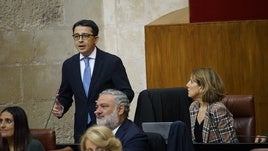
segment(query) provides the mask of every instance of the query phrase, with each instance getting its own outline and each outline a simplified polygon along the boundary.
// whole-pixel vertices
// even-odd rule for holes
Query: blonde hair
[[[222,80],[220,76],[214,71],[210,68],[200,68],[192,71],[191,75],[191,79],[195,82],[200,86],[201,86],[203,90],[202,99],[205,102],[211,103],[219,101],[221,101],[225,94],[224,93],[224,85]]]
[[[105,151],[122,151],[122,145],[119,139],[116,138],[112,132],[113,131],[109,128],[105,126],[99,125],[94,125],[87,129],[85,133],[83,134],[80,145],[81,151],[85,151],[86,149],[85,142],[88,140],[97,146],[101,148]]]

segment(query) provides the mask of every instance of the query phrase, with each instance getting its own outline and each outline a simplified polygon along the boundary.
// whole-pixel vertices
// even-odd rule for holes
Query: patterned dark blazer
[[[234,126],[234,121],[233,116],[222,102],[216,102],[211,104],[210,104],[205,114],[203,127],[202,134],[203,142],[206,143],[234,143],[238,142]],[[199,110],[200,103],[197,101],[193,101],[189,108],[190,113],[192,140],[195,141],[194,131],[196,119],[198,114]]]

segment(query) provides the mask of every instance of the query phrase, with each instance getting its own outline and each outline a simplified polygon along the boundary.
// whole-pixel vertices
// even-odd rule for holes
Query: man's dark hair
[[[91,27],[93,35],[96,36],[98,35],[99,29],[97,25],[94,21],[90,20],[81,20],[77,22],[73,25],[72,31],[73,29],[73,34],[74,32],[75,27],[80,26],[84,26]]]

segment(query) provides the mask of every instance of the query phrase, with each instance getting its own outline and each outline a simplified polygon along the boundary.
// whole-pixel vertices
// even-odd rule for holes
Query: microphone
[[[52,108],[51,109],[48,117],[44,128],[47,128],[47,126],[51,117],[51,116],[53,109],[54,106],[57,100],[57,96],[59,95],[59,88],[56,93],[56,96],[55,96],[53,104],[52,103]]]

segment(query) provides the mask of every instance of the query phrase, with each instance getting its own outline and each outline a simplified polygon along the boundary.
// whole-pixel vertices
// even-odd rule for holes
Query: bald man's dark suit
[[[63,114],[66,113],[71,106],[73,101],[72,97],[74,96],[75,103],[74,128],[74,138],[76,143],[80,142],[80,138],[86,129],[87,123],[88,112],[91,114],[92,124],[96,123],[96,118],[94,113],[95,109],[95,100],[97,100],[99,93],[106,89],[111,88],[115,89],[120,90],[125,93],[128,97],[130,101],[134,98],[134,93],[129,82],[124,66],[120,58],[116,56],[103,51],[97,48],[95,63],[88,95],[88,99],[85,94],[81,77],[79,53],[66,60],[63,64],[62,69],[62,81],[60,86],[58,99],[64,108]]]

